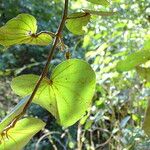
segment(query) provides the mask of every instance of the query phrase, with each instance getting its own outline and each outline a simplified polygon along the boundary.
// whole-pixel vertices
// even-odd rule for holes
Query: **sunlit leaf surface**
[[[150,50],[150,35],[147,35],[144,42],[144,46],[143,49],[146,50]]]
[[[36,19],[32,16],[28,14],[19,14],[18,16],[8,21],[5,25],[0,28],[0,44],[6,47],[13,45],[20,44],[24,44],[41,45],[48,45],[52,41],[52,37],[48,34],[43,33],[39,34],[36,34],[37,28],[37,23]]]
[[[22,150],[23,148],[29,141],[32,137],[33,136],[42,129],[45,125],[45,123],[39,119],[33,118],[26,118],[21,120],[16,123],[15,127],[11,128],[7,133],[7,135],[0,135],[0,150]]]
[[[68,19],[66,21],[66,26],[69,31],[77,35],[81,35],[85,33],[84,29],[82,28],[87,25],[90,20],[90,15],[89,13],[79,12],[78,13],[74,13],[68,16]]]
[[[53,72],[50,79],[45,78],[42,83],[33,101],[34,102],[40,105],[45,108],[53,114],[59,123],[60,124],[66,127],[71,125],[78,121],[85,113],[89,107],[91,103],[92,99],[95,89],[95,74],[89,64],[84,61],[76,59],[71,59],[73,60],[68,60],[63,62],[56,67]],[[38,76],[34,75],[21,75],[23,76],[16,77],[12,82],[12,88],[18,95],[23,96],[27,95],[31,93],[35,84],[38,79]]]
[[[106,6],[110,5],[109,4],[108,0],[86,0],[88,1],[95,4]]]
[[[118,66],[116,67],[119,72],[128,71],[133,69],[137,66],[146,62],[149,60],[150,60],[150,51],[148,50],[142,50],[138,51],[126,57],[126,59],[119,61],[120,62],[116,65]]]

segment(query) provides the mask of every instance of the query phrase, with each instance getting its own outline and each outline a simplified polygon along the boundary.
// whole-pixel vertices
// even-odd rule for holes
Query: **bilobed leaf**
[[[35,18],[31,15],[27,14],[19,14],[18,16],[8,21],[5,25],[0,28],[0,44],[7,47],[12,45],[19,44],[24,44],[41,45],[48,45],[52,41],[52,37],[48,34],[42,33],[38,35],[37,33],[36,35],[37,27],[37,22]]]
[[[37,45],[41,45],[42,46],[50,44],[50,43],[52,40],[51,36],[50,35],[45,33],[42,33],[38,35],[38,36],[34,38],[33,37],[31,41],[30,39],[28,44],[27,42],[26,44]]]
[[[107,6],[109,5],[109,1],[107,0],[86,0],[92,3],[100,5]]]
[[[85,9],[83,9],[84,12],[89,13],[92,15],[105,16],[111,16],[115,14],[117,12],[111,12],[97,11]]]
[[[56,104],[55,103],[54,93],[52,91],[51,93],[52,89],[50,86],[50,80],[48,78],[44,78],[40,86],[37,91],[33,101],[34,103],[38,104],[46,109],[51,112],[54,116],[58,116],[57,111],[57,109],[55,107]],[[39,77],[38,75],[28,74],[30,75],[22,75],[17,77],[13,79],[11,86],[15,93],[23,97],[27,95],[31,94]]]
[[[68,16],[66,22],[66,26],[69,31],[77,35],[81,35],[85,33],[84,29],[82,28],[87,25],[90,20],[90,14],[88,13],[80,12],[76,12],[78,13],[74,13]]]
[[[5,128],[15,119],[16,115],[17,116],[21,113],[24,107],[28,101],[29,96],[28,98],[28,96],[26,97],[19,102],[10,112],[11,113],[7,113],[9,114],[0,122],[0,134],[4,129]]]
[[[136,69],[139,75],[148,82],[150,82],[150,68],[144,68],[139,66],[137,67],[136,68]]]
[[[0,150],[22,150],[24,146],[28,143],[31,138],[45,126],[45,124],[42,120],[34,118],[26,118],[18,121],[14,127],[9,130],[8,129],[7,135],[0,135]]]
[[[147,108],[144,119],[143,128],[145,132],[149,137],[150,135],[150,101],[148,101],[148,105]]]
[[[60,125],[65,126],[65,127],[70,126],[79,120],[85,113],[90,106],[95,89],[96,80],[94,71],[92,69],[89,64],[84,61],[76,59],[72,59],[63,62],[56,67],[53,72],[50,79],[45,78],[42,82],[42,83],[34,98],[33,102],[38,104],[45,108],[54,115]],[[35,84],[37,80],[38,76],[34,75],[25,75],[17,77],[12,81],[12,88],[18,95],[23,96],[27,95],[31,93]]]
[[[119,61],[116,67],[118,72],[128,71],[133,69],[137,66],[146,62],[149,60],[150,60],[150,50],[142,50],[138,51],[128,56],[123,60]]]

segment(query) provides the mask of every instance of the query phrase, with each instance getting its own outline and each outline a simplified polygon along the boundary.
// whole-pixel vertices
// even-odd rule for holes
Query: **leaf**
[[[83,28],[83,27],[87,25],[90,20],[90,16],[91,17],[89,13],[79,12],[75,13],[74,13],[68,16],[66,22],[66,26],[69,31],[77,35],[83,35],[85,32]]]
[[[121,72],[126,71],[132,70],[133,69],[137,66],[146,62],[149,60],[150,60],[150,51],[148,50],[141,50],[139,51],[138,51],[126,57],[126,59],[119,61],[116,67],[117,71]]]
[[[100,5],[107,6],[109,5],[109,2],[106,0],[86,0],[92,3]]]
[[[150,82],[150,68],[147,68],[139,67],[139,65],[136,69],[139,75],[144,79],[149,82]]]
[[[127,116],[121,120],[120,124],[120,128],[125,128],[125,127],[130,119],[132,117],[129,116]]]
[[[20,14],[16,17],[8,21],[5,25],[0,28],[0,44],[4,46],[8,47],[12,45],[19,44],[24,44],[41,45],[48,45],[52,41],[52,37],[48,34],[44,33],[38,34],[36,34],[37,28],[37,23],[36,19],[32,16],[28,14],[23,14],[25,13],[21,14]]]
[[[39,34],[37,37],[33,38],[31,38],[33,39],[28,41],[30,42],[26,44],[36,45],[40,45],[42,46],[49,45],[51,43],[52,39],[52,38],[49,34],[43,33]]]
[[[0,134],[4,129],[5,128],[15,119],[16,115],[17,117],[20,113],[20,111],[21,113],[24,107],[28,101],[29,96],[28,98],[28,96],[26,97],[19,102],[10,112],[0,123]]]
[[[45,125],[45,123],[39,119],[35,118],[25,118],[20,120],[16,123],[15,127],[11,128],[7,133],[8,134],[4,136],[0,135],[0,150],[22,150],[23,148],[29,141],[32,137],[33,136],[42,129]]]
[[[17,77],[12,80],[11,86],[15,93],[23,97],[32,93],[33,90],[37,81],[38,81],[39,77],[38,75],[28,74],[30,75],[22,75]],[[47,78],[44,78],[34,98],[33,102],[34,102],[40,105],[49,111],[55,116],[57,115],[57,113],[51,101],[49,103],[49,100],[53,100],[53,98],[54,96],[52,95],[53,93],[50,94],[50,92],[51,88],[49,88],[50,82],[51,81]],[[43,100],[42,102],[40,101]]]
[[[79,120],[85,113],[90,106],[95,89],[96,80],[94,71],[92,69],[89,64],[84,61],[77,59],[72,59],[65,61],[58,65],[54,70],[51,76],[50,80],[46,78],[43,80],[41,85],[35,96],[33,102],[38,104],[45,108],[54,115],[60,125],[65,126],[65,127],[70,126]],[[11,85],[15,93],[21,96],[25,96],[26,95],[31,94],[32,91],[34,86],[38,79],[38,76],[34,75],[24,75],[14,78]]]
[[[144,44],[144,45],[143,49],[146,50],[150,50],[150,35],[148,34],[145,39]]]
[[[105,16],[111,16],[117,13],[118,12],[111,12],[97,11],[85,9],[83,9],[83,11],[92,15]]]
[[[150,114],[149,116],[150,112],[150,101],[149,99],[147,108],[144,119],[143,128],[145,132],[149,137],[150,135]]]

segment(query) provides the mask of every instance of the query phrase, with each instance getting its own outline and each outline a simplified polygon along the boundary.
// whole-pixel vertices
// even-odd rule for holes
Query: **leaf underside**
[[[73,60],[68,60],[63,62],[56,67],[53,72],[50,79],[45,78],[42,82],[42,83],[36,94],[34,99],[33,102],[38,104],[45,108],[54,115],[55,118],[57,119],[58,123],[65,127],[70,126],[79,120],[85,113],[91,104],[92,99],[95,89],[96,80],[94,71],[92,69],[89,64],[84,61],[76,59],[71,59]],[[35,75],[21,75],[23,76],[16,77],[12,82],[12,88],[17,95],[23,96],[31,94],[32,91],[39,77]]]
[[[85,32],[83,28],[83,27],[87,25],[90,20],[90,16],[91,17],[89,13],[79,12],[75,13],[74,13],[70,15],[69,15],[66,21],[66,26],[68,30],[74,34],[79,35],[83,35]]]
[[[35,118],[25,118],[20,120],[16,123],[15,127],[11,128],[7,133],[7,135],[0,135],[0,150],[22,150],[23,148],[29,141],[32,137],[33,136],[42,129],[45,125],[45,123],[39,119]]]

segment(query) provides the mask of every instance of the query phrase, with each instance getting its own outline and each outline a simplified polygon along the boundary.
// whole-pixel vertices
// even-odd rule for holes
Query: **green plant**
[[[14,18],[8,21],[4,26],[0,28],[0,44],[6,47],[18,44],[25,44],[40,45],[45,46],[52,42],[52,47],[48,56],[46,64],[41,75],[40,76],[32,75],[23,75],[15,78],[12,83],[12,88],[17,94],[21,96],[27,96],[20,101],[16,107],[3,119],[0,125],[0,137],[1,141],[0,148],[7,149],[13,149],[22,149],[25,144],[29,141],[31,137],[45,126],[45,123],[38,119],[34,118],[30,118],[20,119],[25,113],[29,105],[33,102],[38,104],[46,109],[53,114],[59,124],[66,127],[73,125],[77,121],[82,118],[82,117],[88,109],[91,104],[92,98],[94,94],[95,87],[96,81],[94,72],[88,63],[82,60],[76,59],[70,59],[69,50],[63,42],[63,38],[62,34],[63,28],[66,22],[66,26],[73,34],[81,35],[85,33],[83,27],[87,25],[92,15],[108,16],[114,14],[113,12],[104,12],[85,9],[83,12],[79,12],[68,15],[68,0],[65,0],[64,10],[62,19],[60,24],[56,33],[54,33],[47,31],[43,31],[36,33],[37,29],[37,25],[36,19],[32,16],[28,14],[21,14]],[[47,77],[49,64],[57,47],[59,47],[63,50],[66,49],[66,56],[67,60],[58,65],[53,71],[49,79],[48,75]],[[107,0],[103,0],[100,4],[97,0],[90,1],[90,2],[103,5],[107,5],[109,4]]]
[[[129,71],[133,69],[137,69],[136,70],[140,77],[146,80],[146,82],[148,82],[150,81],[149,78],[149,73],[150,71],[149,66],[149,62],[148,62],[150,59],[149,55],[150,53],[150,37],[148,34],[145,39],[145,42],[142,49],[126,57],[126,59],[119,61],[116,67],[116,69],[120,72]],[[149,117],[150,107],[150,103],[148,102],[147,110],[145,116],[144,122],[143,124],[143,128],[148,136],[149,134],[150,136],[150,124]]]

